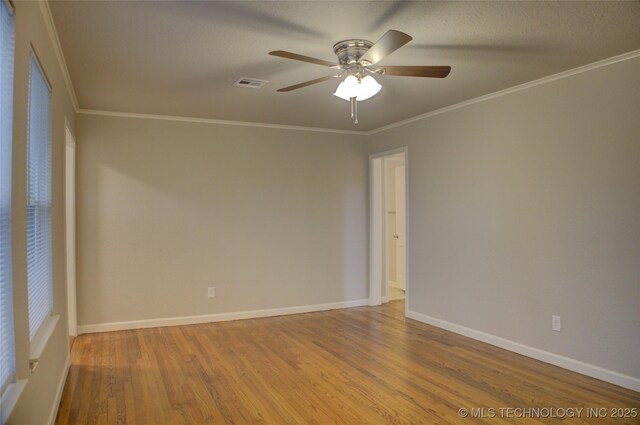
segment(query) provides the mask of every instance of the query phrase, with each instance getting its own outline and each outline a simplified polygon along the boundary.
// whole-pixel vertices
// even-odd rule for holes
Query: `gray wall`
[[[19,379],[27,379],[27,384],[7,424],[46,424],[50,414],[56,407],[56,393],[61,379],[64,375],[69,346],[67,321],[65,251],[64,192],[65,116],[73,127],[75,114],[38,3],[34,2],[15,2],[16,22],[13,151],[12,165],[13,245],[14,301],[17,374]],[[32,45],[52,86],[52,196],[53,288],[53,311],[61,317],[45,348],[35,373],[30,374],[28,365],[30,346],[29,340],[26,261],[26,183],[27,129],[29,58]]]
[[[77,180],[77,237],[78,325],[187,316],[317,304],[363,299],[368,296],[368,202],[367,143],[363,136],[211,124],[88,115],[78,115]],[[207,286],[216,286],[216,299],[207,298]]]
[[[410,310],[636,377],[640,377],[640,121],[640,59],[636,58],[475,104],[372,135],[370,153],[402,146],[409,147],[410,269]],[[562,316],[562,333],[551,331],[551,314]]]
[[[411,310],[639,378],[640,284],[640,120],[640,60],[633,59],[488,100],[366,137],[349,135],[88,115],[78,116],[78,304],[80,325],[316,304],[359,299],[367,297],[367,154],[409,145],[410,244]],[[563,332],[551,332],[551,314],[562,315]],[[217,286],[217,298],[206,299],[206,286]]]

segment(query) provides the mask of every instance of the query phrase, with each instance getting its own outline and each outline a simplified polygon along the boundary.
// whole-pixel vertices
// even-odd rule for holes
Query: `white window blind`
[[[13,102],[14,34],[14,21],[11,12],[3,1],[0,7],[0,172],[0,397],[8,386],[15,381],[15,352],[13,319],[12,276],[11,208],[11,168],[12,146]]]
[[[51,218],[51,93],[47,80],[33,52],[30,59],[28,133],[27,246],[27,268],[29,323],[30,340],[32,340],[52,311],[52,273]]]

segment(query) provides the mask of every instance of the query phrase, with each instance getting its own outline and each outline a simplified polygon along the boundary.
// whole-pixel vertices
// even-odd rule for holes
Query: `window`
[[[10,5],[3,2],[0,6],[0,171],[0,397],[8,386],[15,381],[15,354],[14,341],[12,281],[11,203],[11,167],[12,145],[13,103],[13,88],[14,22]]]
[[[53,303],[52,298],[51,205],[51,91],[42,69],[33,51],[30,59],[28,128],[27,215],[27,270],[28,292],[29,330],[31,342],[47,319],[51,316]]]

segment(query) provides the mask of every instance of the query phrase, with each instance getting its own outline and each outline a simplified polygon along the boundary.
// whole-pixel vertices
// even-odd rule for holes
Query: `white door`
[[[405,166],[399,166],[395,168],[395,189],[396,211],[396,259],[397,263],[396,272],[396,278],[398,287],[403,290],[406,290],[406,216],[405,212],[406,204],[405,179]]]
[[[75,142],[72,135],[67,128],[66,135],[66,154],[65,187],[66,193],[65,206],[66,228],[66,253],[67,285],[68,318],[69,336],[73,337],[77,336],[76,276],[75,221]]]

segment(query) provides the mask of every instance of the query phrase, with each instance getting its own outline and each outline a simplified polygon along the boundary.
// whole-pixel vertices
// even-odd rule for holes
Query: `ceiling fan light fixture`
[[[349,101],[351,97],[357,97],[358,93],[358,89],[359,81],[355,75],[348,75],[338,86],[334,94],[336,96],[342,99]]]
[[[340,83],[334,95],[340,98],[348,101],[352,98],[355,97],[357,101],[367,100],[375,95],[381,90],[381,85],[372,76],[368,75],[361,79],[359,79],[354,75],[348,75],[343,82]]]
[[[372,76],[368,75],[361,79],[360,84],[360,93],[358,93],[357,100],[360,101],[366,100],[374,96],[381,90],[382,86]]]

